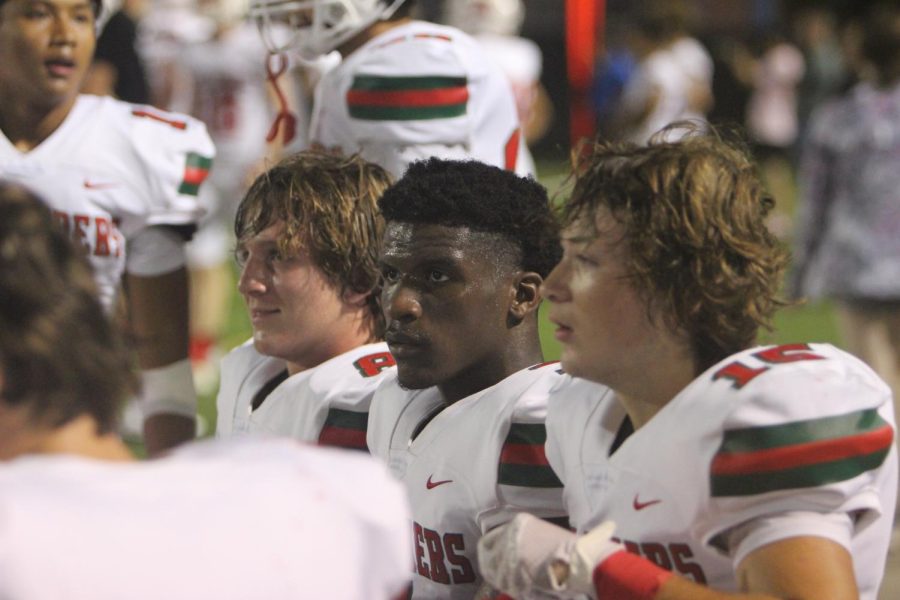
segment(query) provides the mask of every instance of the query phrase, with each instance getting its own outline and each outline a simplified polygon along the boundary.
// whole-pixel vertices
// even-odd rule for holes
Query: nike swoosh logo
[[[662,499],[658,499],[645,502],[640,502],[637,493],[633,500],[633,506],[634,510],[639,511],[650,506],[661,503]]]
[[[118,187],[119,183],[109,182],[95,182],[86,179],[84,182],[84,187],[87,189],[106,189],[111,188]]]
[[[430,475],[426,483],[426,489],[430,490],[434,488],[447,483],[450,483],[454,480],[445,480],[434,482],[432,480],[433,475]]]

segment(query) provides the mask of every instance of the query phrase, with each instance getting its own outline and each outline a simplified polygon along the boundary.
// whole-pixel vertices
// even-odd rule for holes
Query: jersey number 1
[[[809,344],[787,344],[768,348],[752,355],[767,364],[758,368],[750,367],[739,361],[730,362],[714,373],[713,380],[726,379],[730,380],[734,389],[741,389],[756,377],[769,370],[773,365],[810,360],[821,360],[826,358],[812,352]]]

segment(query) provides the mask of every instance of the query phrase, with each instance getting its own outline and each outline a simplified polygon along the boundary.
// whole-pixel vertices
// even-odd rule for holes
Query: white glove
[[[478,558],[481,575],[493,586],[516,598],[542,597],[575,598],[586,594],[595,598],[592,576],[595,566],[612,554],[623,549],[621,545],[610,540],[614,527],[613,522],[606,522],[580,538],[571,532],[525,513],[520,513],[510,522],[491,531],[481,538],[478,545]]]

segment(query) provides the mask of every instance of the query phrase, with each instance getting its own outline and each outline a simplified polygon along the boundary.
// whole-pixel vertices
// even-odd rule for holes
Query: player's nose
[[[413,321],[421,317],[422,313],[422,306],[418,293],[413,289],[408,286],[400,285],[396,285],[385,289],[383,300],[385,312],[388,319],[403,322]]]

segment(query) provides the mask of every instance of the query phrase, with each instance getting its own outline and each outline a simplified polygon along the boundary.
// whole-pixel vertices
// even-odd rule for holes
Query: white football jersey
[[[288,440],[203,441],[182,447],[163,459],[141,462],[115,462],[60,455],[29,456],[1,464],[0,478],[0,599],[157,600],[163,598],[192,600],[301,599],[394,599],[408,585],[411,544],[407,533],[409,514],[404,492],[382,466],[368,456],[300,445]]]
[[[861,599],[875,600],[889,544],[897,487],[897,458],[893,440],[895,430],[890,390],[862,361],[825,343],[755,347],[728,357],[699,376],[640,429],[628,436],[610,457],[610,450],[627,415],[612,393],[569,380],[565,397],[549,406],[547,457],[565,484],[565,498],[573,525],[582,533],[606,519],[616,521],[616,536],[627,549],[679,574],[718,589],[736,591],[735,568],[752,550],[790,536],[825,536],[845,546],[852,555]],[[737,540],[728,536],[738,526],[747,526],[751,533]],[[837,535],[827,520],[835,516],[847,525]]]
[[[373,400],[367,439],[372,454],[388,462],[391,472],[405,483],[413,514],[414,569],[413,598],[445,599],[472,598],[483,582],[477,568],[476,545],[483,533],[511,519],[517,512],[527,512],[567,525],[560,481],[551,470],[544,454],[545,431],[544,422],[549,391],[560,380],[559,365],[553,363],[520,370],[493,386],[444,407],[437,387],[410,391],[401,389],[394,373],[381,384]]]
[[[380,381],[396,367],[385,342],[363,345],[288,378],[284,360],[262,355],[255,350],[251,340],[235,349],[224,358],[221,365],[222,378],[217,400],[218,417],[216,434],[222,436],[245,433],[286,436],[302,441],[324,445],[366,450],[366,431],[371,399]],[[253,410],[254,399],[261,395],[262,404]]]
[[[473,38],[455,28],[413,20],[375,37],[346,57],[340,65],[325,74],[317,87],[311,129],[311,141],[314,146],[347,154],[359,151],[363,157],[384,167],[398,178],[414,160],[435,156],[447,159],[472,159],[527,175],[531,161],[524,143],[511,88],[502,71],[486,57],[483,49]]]
[[[130,104],[107,97],[81,95],[65,120],[48,138],[30,152],[20,152],[0,131],[0,176],[26,185],[44,199],[73,240],[86,246],[105,305],[110,307],[127,263],[143,258],[126,253],[127,239],[141,229],[153,225],[193,226],[203,211],[197,198],[200,185],[208,173],[215,150],[202,122],[184,115],[166,112],[147,106]]]

